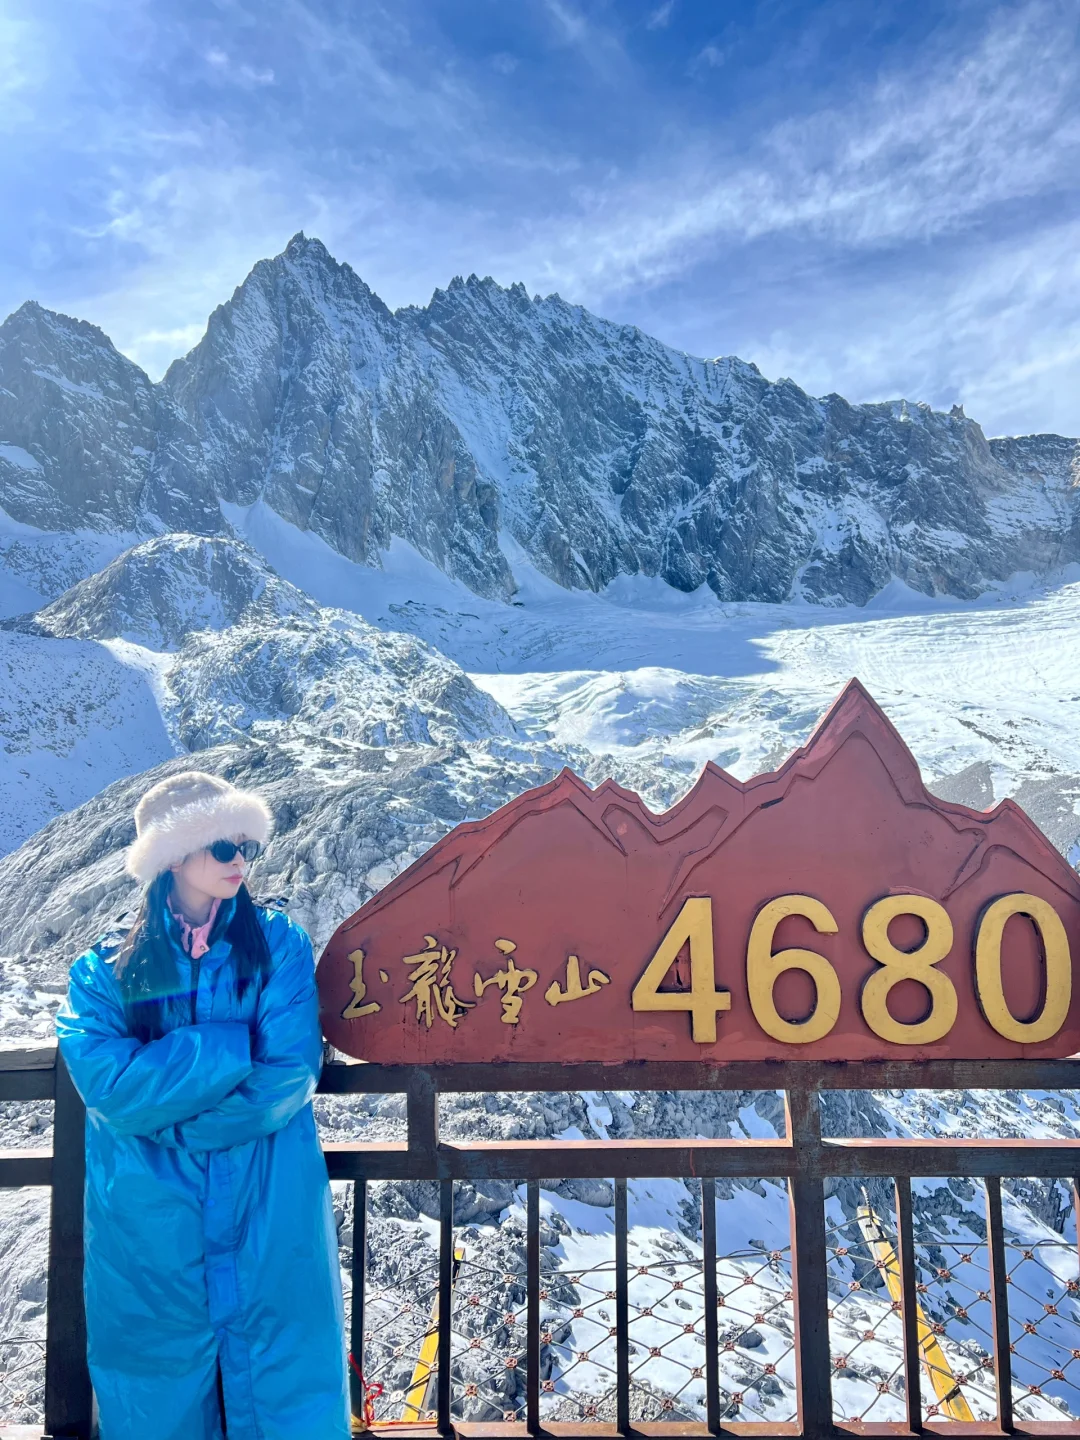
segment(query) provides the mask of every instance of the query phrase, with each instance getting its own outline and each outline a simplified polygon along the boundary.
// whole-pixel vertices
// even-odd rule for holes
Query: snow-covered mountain
[[[1015,795],[1067,854],[1077,841],[1080,770],[1073,639],[1078,613],[1076,442],[1043,436],[986,443],[973,421],[915,406],[818,401],[737,361],[698,362],[569,305],[471,279],[436,294],[429,307],[390,313],[348,268],[299,235],[212,316],[205,339],[154,386],[93,327],[26,304],[0,328],[0,598],[10,617],[0,629],[0,851],[0,949],[49,984],[131,898],[119,863],[137,787],[192,757],[270,786],[281,815],[278,842],[263,863],[266,886],[289,897],[317,938],[458,819],[476,816],[568,763],[590,780],[611,774],[659,807],[671,803],[708,758],[744,777],[777,764],[809,731],[851,673],[859,675],[885,707],[944,796],[980,805]]]
[[[921,593],[971,598],[1018,571],[1046,572],[1080,558],[1079,443],[1048,435],[987,442],[975,421],[904,402],[852,406],[836,395],[814,400],[788,379],[773,383],[739,359],[697,360],[561,300],[471,277],[436,292],[428,306],[391,312],[347,265],[337,264],[318,241],[297,235],[276,259],[259,262],[230,300],[212,314],[204,339],[155,386],[94,327],[27,303],[0,327],[0,504],[14,520],[49,531],[230,533],[220,507],[259,503],[351,560],[375,566],[396,536],[480,595],[507,599],[515,592],[514,552],[562,586],[600,590],[619,576],[657,576],[685,593],[705,584],[722,600],[866,602],[896,576]]]
[[[415,637],[376,628],[350,612],[326,610],[277,575],[248,547],[235,540],[169,535],[140,543],[36,613],[2,622],[0,648],[0,728],[7,759],[0,781],[6,800],[2,835],[8,850],[55,815],[93,796],[110,782],[180,754],[224,744],[294,741],[299,744],[379,748],[401,743],[426,746],[518,737],[518,728],[494,698],[471,682],[457,665]]]
[[[138,897],[121,870],[136,798],[160,776],[196,764],[267,794],[277,834],[255,870],[256,889],[286,902],[320,947],[339,922],[460,820],[479,817],[568,764],[592,784],[610,775],[664,809],[711,759],[743,778],[774,767],[806,737],[847,679],[857,673],[890,715],[940,795],[982,809],[1012,794],[1065,853],[1080,857],[1080,508],[1080,446],[1054,435],[986,441],[975,422],[917,405],[817,400],[736,360],[697,361],[561,301],[471,278],[395,314],[317,242],[297,237],[212,316],[205,339],[155,386],[92,326],[26,304],[0,327],[0,939],[0,1044],[42,1043],[73,955],[124,918]],[[700,1416],[700,1246],[694,1181],[636,1181],[630,1187],[632,1288],[636,1415]],[[725,1240],[722,1379],[732,1418],[787,1419],[793,1395],[786,1196],[769,1180],[718,1186],[718,1231]],[[610,1184],[555,1184],[542,1198],[554,1419],[609,1418]],[[458,1097],[443,1106],[445,1134],[497,1138],[774,1134],[782,1119],[775,1094],[588,1094]],[[518,1342],[497,1277],[523,1269],[522,1193],[509,1181],[460,1186],[456,1203],[478,1307],[461,1315],[456,1384],[476,1386],[463,1414],[482,1421],[521,1409],[521,1372],[503,1363]],[[960,1180],[916,1186],[916,1224],[928,1311],[977,1415],[992,1412],[979,1288],[985,1231],[978,1188]],[[1023,1418],[1055,1418],[1071,1398],[1065,1381],[1029,1395],[1080,1318],[1071,1290],[1048,1321],[1046,1298],[1076,1278],[1075,1216],[1060,1183],[1013,1181],[1005,1188],[1009,1233],[1037,1256],[1015,1269],[1014,1320],[1045,1326],[1013,1360]],[[845,1415],[900,1416],[899,1330],[858,1233],[859,1185],[842,1180],[829,1196],[837,1404]],[[372,1378],[385,1379],[390,1416],[417,1342],[393,1306],[426,1293],[437,1192],[422,1183],[372,1187]],[[829,1095],[825,1118],[834,1133],[1080,1135],[1076,1096],[926,1094]],[[41,1385],[40,1354],[9,1337],[42,1329],[47,1206],[42,1195],[0,1194],[0,1420],[33,1419]],[[401,1097],[319,1098],[319,1124],[328,1138],[396,1134]],[[47,1106],[0,1107],[0,1145],[42,1144]],[[943,1283],[942,1270],[970,1250],[972,1268]],[[888,1186],[870,1181],[870,1200],[887,1215]],[[336,1195],[347,1239],[350,1195]]]

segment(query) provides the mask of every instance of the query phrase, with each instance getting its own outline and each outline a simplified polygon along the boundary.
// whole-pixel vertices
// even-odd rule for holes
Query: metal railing
[[[825,1090],[962,1089],[1054,1090],[1080,1088],[1080,1061],[942,1062],[913,1063],[741,1063],[721,1067],[683,1063],[469,1065],[399,1068],[355,1063],[326,1065],[318,1089],[329,1095],[406,1094],[406,1141],[324,1144],[330,1179],[354,1182],[349,1346],[361,1370],[368,1355],[373,1370],[407,1345],[389,1323],[386,1297],[368,1287],[368,1186],[380,1180],[435,1181],[438,1186],[437,1255],[400,1279],[393,1312],[415,1342],[434,1331],[428,1401],[411,1409],[410,1435],[758,1435],[916,1434],[946,1428],[952,1433],[1080,1435],[1080,1420],[1037,1415],[1016,1400],[1072,1381],[1067,1368],[1080,1360],[1080,1333],[1066,1334],[1060,1302],[1080,1287],[1033,1244],[1009,1265],[1000,1181],[1020,1176],[1075,1180],[1080,1173],[1080,1140],[834,1139],[822,1136],[820,1096]],[[46,1335],[44,1434],[87,1438],[92,1416],[81,1291],[84,1114],[66,1071],[49,1051],[0,1053],[0,1101],[55,1100],[53,1150],[0,1153],[0,1186],[50,1185],[52,1189]],[[784,1091],[787,1129],[781,1139],[679,1139],[464,1142],[439,1139],[439,1098],[448,1093],[590,1091]],[[541,1241],[541,1191],[551,1177],[613,1181],[613,1247],[608,1260],[553,1277]],[[642,1176],[697,1181],[701,1202],[699,1255],[631,1264],[627,1182]],[[463,1259],[454,1217],[455,1181],[502,1180],[523,1187],[524,1262],[502,1272]],[[716,1189],[718,1180],[760,1181],[767,1176],[787,1184],[790,1203],[790,1244],[737,1257],[718,1255]],[[927,1176],[984,1181],[986,1235],[916,1239],[911,1184]],[[877,1247],[826,1218],[826,1181],[837,1176],[892,1184],[895,1224]],[[850,1415],[833,1402],[859,1346],[870,1347],[893,1333],[900,1361],[870,1364],[861,1382],[889,1401],[902,1418],[875,1421],[873,1400]],[[492,1394],[509,1396],[501,1422],[468,1423],[469,1380],[461,1358],[468,1349],[489,1357],[494,1367],[524,1373],[524,1387],[493,1384]],[[553,1419],[544,1399],[576,1364],[607,1374],[595,1399],[570,1418]],[[702,1352],[697,1366],[672,1341],[642,1342],[640,1320],[677,1299],[687,1308],[682,1330]],[[1061,1363],[1031,1360],[1023,1349],[1038,1305],[1056,1328],[1047,1343],[1061,1349]],[[791,1391],[793,1418],[757,1419],[748,1392]],[[575,1350],[572,1325],[552,1320],[550,1294],[556,1282],[570,1314],[593,1338]],[[676,1382],[652,1383],[645,1368],[650,1360],[683,1368]],[[1027,1296],[1027,1320],[1010,1328],[1009,1288]],[[747,1388],[734,1389],[723,1368],[727,1355],[737,1356]],[[948,1337],[950,1319],[972,1329],[960,1347]],[[922,1274],[953,1288],[939,1304]],[[354,1414],[363,1414],[364,1389],[354,1371]],[[934,1359],[933,1342],[944,1335],[951,1359]],[[944,1398],[934,1366],[953,1376]],[[704,1403],[680,1399],[692,1386]],[[1014,1357],[1028,1378],[1017,1387]]]

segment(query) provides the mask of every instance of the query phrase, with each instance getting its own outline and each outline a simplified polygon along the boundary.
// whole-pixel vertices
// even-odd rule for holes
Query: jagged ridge
[[[205,338],[155,386],[94,327],[28,303],[0,326],[0,502],[15,519],[41,528],[228,533],[219,502],[248,506],[258,499],[353,560],[375,565],[395,535],[482,595],[508,598],[516,587],[509,559],[517,550],[561,585],[600,589],[618,575],[657,575],[682,591],[708,584],[722,599],[865,601],[895,576],[922,592],[970,597],[1019,570],[1046,571],[1080,557],[1077,442],[1049,435],[989,442],[957,406],[949,415],[904,402],[855,406],[834,395],[814,400],[787,379],[772,384],[739,359],[697,360],[561,300],[471,276],[435,293],[429,305],[391,312],[348,266],[336,263],[319,241],[297,235],[277,258],[259,262],[229,301],[212,313]]]

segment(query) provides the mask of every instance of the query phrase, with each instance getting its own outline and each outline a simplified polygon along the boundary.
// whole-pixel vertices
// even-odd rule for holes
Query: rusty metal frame
[[[370,1179],[414,1178],[440,1181],[440,1273],[446,1271],[452,1251],[453,1181],[463,1179],[509,1178],[526,1184],[526,1421],[501,1424],[454,1422],[450,1416],[449,1323],[441,1327],[439,1404],[436,1425],[375,1427],[420,1438],[456,1435],[472,1440],[549,1435],[569,1440],[636,1434],[680,1440],[701,1436],[901,1437],[922,1434],[1080,1436],[1080,1421],[1013,1423],[1000,1179],[1011,1176],[1062,1177],[1076,1185],[1080,1172],[1080,1140],[896,1140],[828,1139],[821,1135],[820,1096],[824,1090],[923,1089],[1071,1089],[1080,1087],[1080,1061],[938,1061],[930,1062],[742,1062],[724,1066],[683,1063],[460,1065],[403,1068],[357,1063],[327,1065],[319,1089],[330,1094],[405,1093],[407,1142],[325,1144],[330,1177],[354,1180],[361,1195]],[[721,1421],[717,1355],[715,1177],[785,1177],[789,1184],[799,1420],[790,1424]],[[614,1178],[616,1266],[616,1424],[541,1423],[539,1412],[539,1188],[545,1177]],[[910,1179],[924,1176],[986,1179],[995,1331],[995,1370],[999,1424],[923,1421],[917,1335]],[[629,1412],[626,1180],[659,1176],[701,1179],[706,1352],[706,1424],[631,1422]],[[902,1292],[907,1423],[836,1421],[832,1415],[823,1179],[843,1175],[892,1177],[895,1181]],[[462,1093],[633,1090],[780,1090],[785,1095],[786,1123],[783,1140],[708,1140],[444,1142],[438,1134],[439,1096]],[[363,1266],[353,1255],[354,1304],[363,1312]],[[362,1344],[362,1327],[354,1319],[353,1342]]]
[[[831,1089],[1080,1089],[1080,1061],[754,1062],[720,1067],[691,1063],[469,1065],[401,1068],[355,1063],[326,1065],[318,1090],[333,1095],[405,1093],[407,1101],[407,1140],[400,1143],[337,1143],[324,1146],[330,1178],[355,1182],[351,1349],[362,1352],[367,1181],[399,1178],[440,1181],[440,1325],[436,1423],[375,1427],[420,1440],[459,1435],[462,1440],[512,1440],[545,1433],[561,1440],[595,1440],[625,1434],[680,1440],[719,1434],[750,1437],[805,1436],[1018,1435],[1080,1437],[1080,1421],[1016,1423],[1012,1413],[1000,1179],[1012,1176],[1067,1177],[1076,1188],[1080,1170],[1080,1140],[862,1140],[822,1138],[819,1094]],[[722,1422],[717,1359],[715,1177],[786,1177],[790,1194],[798,1422]],[[921,1417],[910,1180],[919,1176],[985,1178],[994,1321],[998,1423],[925,1422]],[[540,1184],[550,1177],[602,1177],[616,1180],[616,1424],[542,1423],[539,1411]],[[654,1176],[701,1178],[706,1350],[706,1423],[631,1422],[629,1411],[626,1180]],[[503,1177],[526,1184],[526,1420],[485,1425],[452,1420],[449,1313],[454,1180]],[[834,1421],[831,1398],[823,1181],[843,1174],[894,1178],[902,1291],[907,1423]],[[443,1142],[438,1134],[439,1097],[453,1093],[587,1090],[780,1090],[786,1095],[786,1134],[782,1140],[711,1140]],[[0,1186],[52,1185],[45,1405],[47,1435],[88,1440],[92,1420],[81,1285],[84,1110],[54,1049],[0,1053],[0,1101],[54,1100],[54,1150],[0,1152]]]

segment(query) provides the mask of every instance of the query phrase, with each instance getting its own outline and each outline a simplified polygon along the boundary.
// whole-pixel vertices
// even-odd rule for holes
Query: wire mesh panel
[[[614,1420],[616,1383],[616,1290],[614,1184],[610,1179],[581,1182],[544,1182],[540,1191],[540,1273],[539,1277],[540,1349],[540,1415],[544,1421]]]
[[[706,1414],[707,1341],[699,1183],[638,1178],[627,1182],[626,1276],[628,1402],[631,1421],[703,1421]],[[786,1190],[775,1183],[745,1182],[722,1187],[715,1204],[725,1252],[716,1259],[720,1401],[723,1414],[788,1421],[796,1414],[790,1245]],[[547,1189],[541,1195],[541,1414],[544,1420],[612,1421],[617,1415],[619,1273],[616,1260],[615,1207],[583,1214],[578,1203]]]
[[[368,1187],[371,1197],[364,1256],[358,1258],[359,1275],[353,1285],[363,1282],[363,1327],[361,1353],[352,1356],[366,1383],[375,1421],[420,1419],[433,1413],[437,1361],[436,1335],[438,1320],[439,1258],[437,1229],[423,1213],[387,1214],[386,1209],[405,1210],[399,1186],[372,1184]],[[416,1185],[417,1199],[430,1201]],[[352,1296],[347,1297],[351,1319]]]
[[[924,1354],[924,1414],[930,1418],[987,1420],[998,1417],[991,1252],[984,1209],[984,1183],[953,1179],[920,1181],[913,1184],[918,1298],[927,1326],[938,1347],[937,1354]],[[1080,1287],[1075,1243],[1049,1223],[1038,1221],[1031,1207],[1015,1198],[1026,1182],[1009,1180],[1001,1185],[1012,1407],[1017,1422],[1067,1420],[1076,1414],[1080,1395]],[[1036,1182],[1046,1198],[1053,1194],[1053,1181]]]
[[[892,1184],[879,1178],[866,1186],[856,1180],[842,1180],[826,1202],[826,1246],[829,1299],[828,1306],[833,1412],[837,1419],[875,1422],[902,1422],[906,1417],[905,1377],[897,1234]]]
[[[1080,1416],[1080,1267],[1078,1261],[1074,1188],[1061,1182],[1035,1179],[1004,1182],[1002,1192],[1014,1413],[1018,1419],[1068,1419]]]
[[[631,1420],[698,1420],[705,1414],[705,1383],[704,1285],[700,1225],[700,1184],[674,1180],[640,1180],[627,1183],[628,1269],[627,1273],[629,1404]]]
[[[361,1372],[375,1421],[431,1422],[437,1417],[440,1351],[440,1235],[431,1213],[438,1205],[438,1188],[433,1181],[369,1188],[370,1201],[366,1227],[366,1259],[362,1275],[364,1307],[362,1355],[353,1357]],[[525,1220],[523,1207],[515,1203],[489,1223],[450,1226],[450,1414],[455,1420],[502,1421],[523,1419],[526,1346]],[[467,1214],[477,1192],[471,1184],[454,1186],[457,1210]],[[416,1218],[385,1213],[388,1208],[404,1210],[409,1194],[424,1207]]]
[[[995,1420],[998,1414],[994,1364],[995,1347],[990,1252],[983,1185],[977,1181],[953,1178],[946,1180],[923,1179],[912,1182],[917,1302],[928,1337],[921,1335],[923,1415],[928,1419]]]
[[[49,1192],[40,1188],[0,1191],[0,1425],[42,1425],[44,1414],[46,1327],[46,1259],[48,1246]]]
[[[580,1176],[561,1181],[453,1181],[455,1224],[448,1222],[445,1201],[451,1182],[409,1181],[375,1185],[363,1363],[366,1381],[383,1386],[372,1407],[374,1420],[520,1422],[686,1422],[744,1420],[781,1425],[796,1418],[795,1354],[806,1338],[796,1341],[788,1183],[745,1178],[601,1180]],[[909,1412],[930,1421],[993,1423],[1008,1406],[1018,1422],[1070,1421],[1080,1400],[1080,1284],[1071,1186],[1047,1176],[1026,1180],[890,1179],[838,1176],[827,1185],[823,1234],[828,1297],[818,1313],[828,1324],[833,1415],[842,1421],[902,1423]],[[445,1336],[439,1326],[440,1275],[452,1321]],[[994,1341],[1007,1325],[1010,1372]],[[1007,1282],[1007,1306],[995,1302],[994,1274]],[[537,1392],[530,1390],[529,1355],[538,1355]],[[705,1257],[717,1255],[711,1283]],[[440,1357],[449,1379],[440,1386]]]
[[[516,1421],[524,1419],[527,1306],[525,1275],[525,1220],[523,1208],[515,1202],[499,1224],[454,1226],[453,1303],[451,1314],[451,1416],[473,1421]]]
[[[44,1336],[39,1337],[14,1334],[0,1337],[0,1425],[39,1425],[43,1422],[45,1346]]]
[[[719,1406],[721,1418],[729,1420],[765,1420],[781,1423],[793,1420],[798,1412],[795,1385],[795,1343],[791,1257],[790,1214],[787,1187],[775,1181],[716,1181],[716,1228],[718,1252],[716,1261]]]

